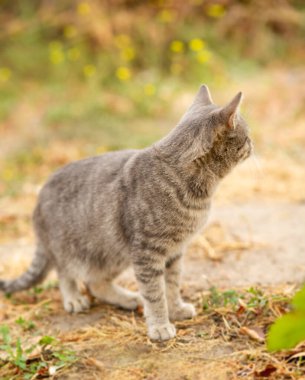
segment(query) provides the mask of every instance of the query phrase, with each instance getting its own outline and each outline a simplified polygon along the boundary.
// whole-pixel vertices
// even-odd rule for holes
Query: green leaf
[[[281,317],[271,326],[267,339],[267,347],[269,351],[278,351],[295,347],[301,341],[305,340],[305,313],[302,311],[297,311],[292,313],[287,314]]]
[[[304,311],[305,313],[305,285],[303,288],[294,295],[292,302],[293,307],[297,310],[300,311]]]
[[[25,359],[23,357],[23,349],[22,347],[20,338],[18,338],[16,344],[16,360],[21,360]]]
[[[2,339],[5,345],[11,344],[10,343],[11,339],[10,335],[10,331],[8,326],[6,325],[1,325],[0,328],[0,334],[2,335]]]
[[[42,286],[36,286],[33,288],[34,294],[35,294],[37,295],[42,293],[44,289]]]
[[[39,340],[39,344],[42,345],[50,345],[52,344],[57,340],[53,337],[49,336],[45,336],[43,337]]]
[[[16,323],[22,326],[23,325],[27,322],[26,321],[23,317],[20,316],[19,318],[15,320],[15,324]]]

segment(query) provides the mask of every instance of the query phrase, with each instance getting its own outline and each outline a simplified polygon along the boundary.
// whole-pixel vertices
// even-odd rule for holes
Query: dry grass
[[[63,346],[74,351],[76,360],[61,367],[52,375],[54,379],[148,379],[152,380],[179,379],[213,380],[224,379],[305,379],[303,361],[304,349],[301,345],[293,351],[274,355],[267,352],[264,344],[267,328],[276,317],[287,310],[287,298],[293,293],[294,287],[284,287],[265,289],[256,295],[256,306],[249,303],[250,294],[246,289],[233,290],[238,296],[223,304],[223,292],[218,292],[221,300],[215,301],[215,291],[199,292],[191,288],[184,288],[184,292],[197,306],[198,316],[190,321],[177,323],[178,334],[175,339],[167,343],[152,343],[147,338],[141,309],[136,313],[125,312],[105,305],[95,306],[89,313],[69,316],[63,311],[58,288],[53,286],[37,294],[31,290],[8,299],[1,295],[0,304],[0,323],[10,326],[13,345],[20,336],[24,348],[39,341],[42,336],[51,335],[58,339],[58,346],[38,347],[29,362],[47,359],[45,350],[49,350],[49,367],[56,362],[50,353]],[[274,200],[286,202],[304,202],[304,153],[301,148],[305,140],[303,124],[304,116],[304,98],[303,73],[293,73],[279,70],[268,73],[269,77],[245,79],[241,87],[247,95],[245,105],[253,124],[252,128],[257,151],[261,157],[258,166],[250,161],[237,169],[222,184],[216,196],[216,203],[243,202],[254,199],[258,202]],[[19,194],[13,197],[8,195],[0,199],[0,214],[1,242],[5,250],[9,250],[10,244],[23,243],[32,244],[34,240],[30,220],[39,187],[37,183],[42,182],[55,167],[86,155],[80,143],[54,142],[46,149],[42,162],[27,169],[35,171],[36,177],[28,177],[21,185]],[[263,247],[262,243],[251,240],[241,241],[235,237],[228,239],[222,225],[211,225],[204,237],[195,242],[211,260],[221,260],[227,252],[238,251],[245,254],[254,247]],[[27,266],[28,258],[20,256],[20,262],[4,261],[0,262],[0,275],[9,277],[20,273]],[[0,379],[23,379],[23,373],[4,359],[0,368]],[[15,322],[21,315],[25,321],[32,321],[36,327],[28,330]],[[226,101],[227,94],[235,91],[237,84],[223,94],[215,94],[214,98]],[[208,310],[203,308],[203,298],[208,304]],[[13,137],[8,132],[6,137],[8,142]],[[46,372],[31,378],[41,378]],[[2,350],[1,359],[6,358]]]
[[[179,379],[245,379],[265,377],[272,379],[295,379],[305,374],[305,370],[302,366],[302,346],[288,353],[273,355],[267,353],[264,344],[266,329],[275,318],[287,309],[287,298],[292,292],[292,288],[269,289],[265,292],[260,291],[254,296],[246,290],[231,291],[224,303],[223,293],[215,291],[192,294],[197,307],[198,315],[194,320],[177,323],[178,334],[174,340],[164,343],[152,343],[147,338],[141,310],[135,313],[120,311],[109,306],[95,306],[90,312],[76,316],[69,316],[62,309],[58,289],[53,287],[39,294],[25,293],[3,300],[3,308],[0,315],[0,321],[11,327],[13,341],[20,336],[24,347],[28,347],[45,335],[57,336],[60,346],[74,351],[77,360],[61,368],[52,378],[57,379],[78,379],[80,375],[85,379]],[[23,379],[23,374],[4,360],[0,373],[1,379]],[[15,323],[16,319],[22,315],[25,320],[35,322],[35,328],[28,331]],[[56,348],[49,346],[34,352],[28,362],[44,356],[46,350],[52,351]]]

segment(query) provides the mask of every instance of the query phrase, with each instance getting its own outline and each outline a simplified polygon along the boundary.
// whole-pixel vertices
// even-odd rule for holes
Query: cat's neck
[[[191,162],[187,167],[187,170],[186,170],[191,191],[194,193],[194,196],[209,198],[212,197],[217,187],[220,180],[219,176],[214,172],[210,166],[208,161],[203,157],[199,157]]]
[[[183,127],[178,125],[177,127],[173,129],[170,133],[160,140],[153,145],[160,153],[164,159],[176,165],[185,166],[185,164],[194,160],[198,156],[201,149],[200,142],[196,140],[196,129],[195,125],[192,131],[193,135],[186,131]]]
[[[200,201],[209,198],[211,198],[215,191],[220,180],[219,176],[214,173],[208,160],[202,157],[189,161],[182,161],[176,158],[176,154],[169,155],[167,150],[165,153],[156,143],[152,148],[152,153],[157,159],[162,161],[168,165],[172,170],[176,172],[180,179],[184,181],[187,188],[192,197],[193,197]]]

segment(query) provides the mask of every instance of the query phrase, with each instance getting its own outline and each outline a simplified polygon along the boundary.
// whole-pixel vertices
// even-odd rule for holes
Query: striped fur
[[[28,289],[40,283],[44,280],[48,273],[51,267],[50,259],[44,253],[44,252],[39,249],[37,249],[35,256],[30,266],[27,271],[23,273],[20,277],[14,280],[8,280],[6,281],[0,280],[0,289],[6,293],[12,293]]]
[[[70,312],[82,311],[90,306],[88,299],[79,292],[79,283],[83,282],[97,299],[128,309],[133,309],[143,301],[149,338],[165,340],[175,336],[175,329],[170,320],[189,318],[195,315],[194,306],[183,302],[180,295],[180,277],[182,256],[190,241],[204,226],[207,220],[213,194],[220,180],[239,162],[248,157],[252,149],[246,123],[238,113],[241,94],[237,95],[227,106],[221,108],[213,104],[207,88],[202,86],[193,103],[176,127],[163,139],[145,150],[129,150],[109,153],[69,164],[55,173],[42,189],[34,215],[34,225],[39,245],[33,262],[29,270],[17,280],[0,281],[0,289],[7,292],[13,292],[25,289],[43,280],[49,269],[54,266],[58,274],[65,309]],[[121,288],[112,282],[128,265],[133,265],[141,296]]]

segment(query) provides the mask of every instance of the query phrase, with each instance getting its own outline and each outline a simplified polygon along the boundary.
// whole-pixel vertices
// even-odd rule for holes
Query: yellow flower
[[[184,46],[183,42],[178,40],[175,40],[171,42],[170,46],[170,50],[175,53],[179,53],[183,52],[184,48]]]
[[[86,15],[90,13],[91,12],[91,8],[89,4],[86,2],[82,2],[78,4],[77,8],[77,12],[81,15]]]
[[[206,10],[207,15],[214,18],[218,18],[223,17],[225,13],[225,9],[223,5],[219,4],[210,4],[207,8],[207,12]]]
[[[57,65],[63,62],[65,57],[63,51],[60,49],[52,49],[49,54],[50,61],[55,65]]]
[[[196,51],[196,52],[202,50],[204,47],[205,46],[205,42],[202,40],[198,38],[194,38],[196,39],[192,39],[189,43],[189,46],[191,50]]]
[[[96,72],[96,68],[95,66],[91,64],[88,64],[83,67],[83,72],[86,77],[88,77],[88,78],[93,76]]]
[[[134,59],[135,55],[135,52],[133,48],[131,47],[127,47],[125,48],[121,51],[121,55],[122,59],[126,61],[130,61]]]
[[[65,57],[62,44],[60,41],[53,41],[49,43],[49,58],[52,64],[57,65],[63,62],[65,58]]]
[[[11,165],[7,165],[9,166],[4,167],[1,173],[0,174],[0,178],[5,182],[10,182],[15,178],[16,174],[13,166]]]
[[[202,63],[202,64],[206,63],[210,61],[212,56],[211,52],[207,50],[203,50],[199,52],[198,51],[197,58],[198,62]]]
[[[156,92],[156,88],[154,84],[150,83],[149,83],[144,86],[144,92],[147,96],[151,96],[155,94]]]
[[[79,49],[74,47],[75,48],[72,48],[68,49],[67,54],[68,59],[71,61],[77,61],[80,57],[80,51]]]
[[[71,38],[75,37],[77,34],[77,30],[74,26],[70,25],[69,25],[64,28],[64,35],[65,37],[70,39]]]
[[[129,68],[122,66],[118,68],[117,67],[116,74],[117,78],[122,81],[128,81],[131,77],[131,72]]]
[[[0,70],[0,82],[6,82],[10,79],[11,75],[11,70],[9,68],[5,67],[1,67]]]
[[[165,9],[160,12],[159,11],[158,17],[161,22],[166,23],[171,23],[174,19],[174,13],[172,11]]]

